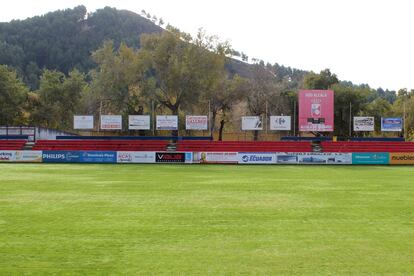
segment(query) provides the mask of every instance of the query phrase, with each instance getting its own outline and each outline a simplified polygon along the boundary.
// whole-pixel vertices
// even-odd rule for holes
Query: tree
[[[79,107],[80,99],[86,88],[85,76],[78,71],[71,71],[67,77],[62,72],[45,70],[41,78],[39,90],[29,96],[33,106],[32,105],[33,111],[31,118],[32,122],[37,125],[49,128],[69,130],[72,129],[72,122],[73,116]]]
[[[26,121],[25,102],[27,98],[28,89],[25,86],[22,81],[17,78],[16,72],[11,70],[5,65],[0,65],[0,125],[15,125],[24,124]]]
[[[319,74],[312,72],[306,75],[304,79],[304,87],[308,89],[319,89],[324,90],[328,89],[333,85],[339,83],[339,81],[336,75],[331,73],[329,69],[324,69],[326,70],[322,70]]]
[[[194,39],[188,34],[180,32],[178,29],[168,26],[168,30],[160,34],[156,34],[142,35],[141,42],[142,47],[139,51],[139,56],[142,60],[145,67],[146,83],[146,89],[147,95],[159,103],[174,115],[178,115],[180,110],[183,106],[192,106],[197,105],[201,93],[209,91],[218,85],[223,73],[225,60],[229,48],[227,44],[218,42],[216,38],[211,36],[207,36],[201,29]],[[174,131],[173,135],[178,134]]]

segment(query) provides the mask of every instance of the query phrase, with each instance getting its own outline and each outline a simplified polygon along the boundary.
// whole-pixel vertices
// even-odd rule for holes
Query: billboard
[[[263,122],[261,117],[259,116],[243,116],[242,119],[242,130],[263,130]]]
[[[115,151],[43,151],[42,158],[43,158],[43,162],[48,163],[116,163],[117,159],[117,155]]]
[[[389,164],[389,158],[390,154],[388,153],[370,153],[360,152],[358,153],[352,153],[352,164],[362,165],[370,164],[368,165],[375,164],[380,165]]]
[[[94,127],[94,117],[90,115],[74,115],[74,119],[73,121],[74,125],[73,128],[76,129],[93,129]]]
[[[287,131],[291,130],[291,116],[270,116],[270,130],[283,130]]]
[[[178,153],[160,152],[156,152],[155,161],[157,163],[185,163],[186,161],[186,153],[181,153],[183,152]]]
[[[148,115],[129,115],[128,118],[128,129],[133,130],[150,130],[150,116]]]
[[[299,90],[299,130],[302,131],[321,131],[321,132],[334,130],[334,91],[330,90]]]
[[[399,132],[402,131],[403,123],[403,119],[401,118],[381,118],[381,131]]]
[[[146,152],[126,151],[118,151],[117,154],[117,163],[155,163],[155,152]]]
[[[188,115],[186,117],[186,130],[207,130],[208,126],[208,117],[206,116]]]
[[[121,130],[122,128],[122,116],[120,115],[101,115],[100,120],[101,118],[100,127],[103,130]]]
[[[408,153],[390,153],[390,164],[395,165],[414,165],[414,153],[412,152]]]
[[[297,157],[298,157],[297,162],[300,164],[352,164],[352,154],[350,153],[296,153]]]
[[[354,131],[374,131],[375,121],[374,117],[354,117],[353,120]]]
[[[277,153],[276,156],[276,163],[279,164],[297,164],[298,162],[298,157],[296,153]]]
[[[236,152],[200,152],[195,156],[197,156],[195,160],[200,163],[215,163],[220,164],[218,163],[229,164],[234,164],[238,163],[238,153]]]
[[[29,150],[25,151],[21,151],[3,150],[5,151],[0,151],[0,162],[42,162],[42,151],[31,151]]]
[[[156,129],[159,130],[178,130],[178,116],[174,115],[157,115],[156,118]]]
[[[238,163],[241,164],[272,164],[276,163],[276,154],[274,153],[250,153],[252,152],[246,153],[241,153],[238,153]]]

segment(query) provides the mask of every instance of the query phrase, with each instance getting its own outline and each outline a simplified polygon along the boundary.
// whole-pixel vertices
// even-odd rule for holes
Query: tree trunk
[[[221,141],[222,141],[222,136],[225,123],[226,122],[222,119],[220,122],[219,136],[218,140]]]
[[[213,135],[215,127],[215,122],[217,114],[217,111],[212,111],[212,116],[211,120],[210,125],[211,136],[213,137]]]
[[[258,139],[259,131],[258,130],[254,130],[254,141],[257,141]]]

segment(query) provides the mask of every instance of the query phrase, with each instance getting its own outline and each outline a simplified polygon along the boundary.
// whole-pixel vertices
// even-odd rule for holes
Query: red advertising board
[[[334,91],[330,90],[299,90],[299,131],[334,131]]]

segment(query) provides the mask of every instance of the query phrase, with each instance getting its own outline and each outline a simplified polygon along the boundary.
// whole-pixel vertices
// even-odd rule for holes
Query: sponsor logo
[[[391,153],[390,156],[390,163],[393,164],[402,164],[400,165],[407,164],[414,164],[414,153]]]
[[[184,153],[161,153],[157,152],[156,155],[156,160],[154,160],[158,163],[184,163],[186,159],[186,154]]]
[[[12,152],[0,152],[0,161],[8,161],[12,160],[14,155],[13,154]]]
[[[239,153],[239,163],[253,163],[251,164],[258,163],[264,163],[262,164],[270,163],[274,163],[275,157],[275,155],[271,153],[265,153],[261,154],[255,153]]]
[[[44,153],[42,157],[44,158],[42,159],[48,159],[61,160],[65,160],[66,156],[65,154],[61,153]]]

